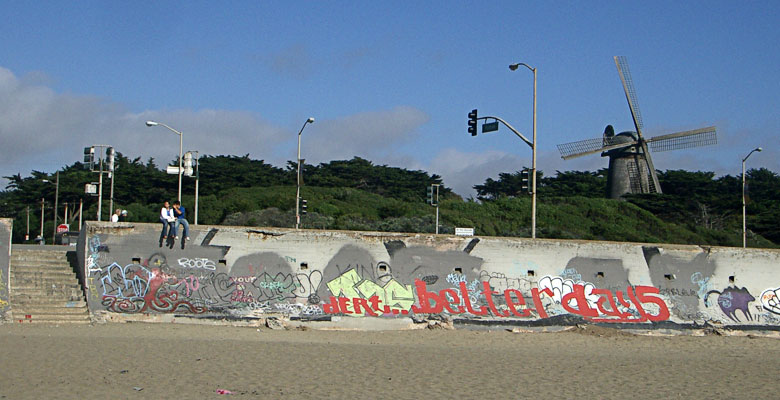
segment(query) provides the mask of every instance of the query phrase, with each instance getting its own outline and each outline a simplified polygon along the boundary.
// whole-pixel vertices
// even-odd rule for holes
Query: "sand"
[[[772,338],[705,336],[646,337],[603,330],[579,330],[551,333],[514,333],[505,331],[429,330],[375,332],[274,330],[240,327],[169,324],[126,323],[83,326],[0,325],[0,398],[17,399],[226,399],[238,397],[277,399],[380,398],[418,399],[483,398],[657,398],[777,398],[780,394],[777,372],[780,366],[780,340]],[[233,395],[216,394],[218,389],[230,391]]]

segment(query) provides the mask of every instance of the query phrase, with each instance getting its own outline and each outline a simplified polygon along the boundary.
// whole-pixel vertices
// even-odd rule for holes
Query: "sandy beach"
[[[238,327],[169,324],[126,323],[85,326],[0,325],[0,342],[3,372],[0,376],[0,399],[102,399],[225,398],[240,397],[298,399],[351,398],[527,398],[543,396],[547,398],[776,398],[780,389],[776,374],[780,365],[780,340],[774,338],[709,336],[646,337],[600,328],[551,333],[516,333],[504,331],[434,330],[361,332],[353,331],[278,330]],[[234,394],[217,394],[220,389]]]

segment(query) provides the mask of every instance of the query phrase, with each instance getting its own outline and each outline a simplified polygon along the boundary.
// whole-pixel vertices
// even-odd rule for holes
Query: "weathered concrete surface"
[[[780,326],[780,274],[776,273],[780,251],[770,250],[647,244],[484,237],[458,237],[445,235],[245,228],[218,226],[191,226],[192,241],[182,250],[178,241],[173,248],[158,246],[159,224],[87,223],[80,241],[79,251],[90,311],[103,318],[120,319],[128,315],[157,319],[168,314],[250,321],[272,314],[304,319],[325,319],[335,322],[367,316],[408,321],[435,318],[460,322],[515,324],[570,324],[582,321],[609,322],[651,327],[712,323],[746,328]]]
[[[6,218],[0,218],[0,320],[5,319],[6,315],[10,308],[10,269],[11,247],[11,243],[13,220]]]

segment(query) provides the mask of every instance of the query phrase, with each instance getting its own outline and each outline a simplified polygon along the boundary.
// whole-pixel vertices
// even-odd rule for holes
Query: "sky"
[[[35,170],[51,173],[82,159],[84,147],[106,143],[130,158],[150,159],[162,167],[178,157],[178,136],[161,126],[147,127],[144,121],[155,120],[183,132],[183,148],[210,155],[246,155],[280,167],[296,158],[297,134],[309,116],[316,119],[301,135],[301,157],[311,164],[362,157],[380,165],[419,169],[443,176],[444,183],[466,198],[475,195],[472,187],[502,172],[514,172],[531,165],[531,148],[507,129],[474,137],[467,133],[467,113],[478,108],[480,116],[500,116],[530,139],[533,125],[533,74],[527,69],[509,70],[508,64],[523,62],[537,68],[537,168],[549,176],[558,171],[606,169],[608,161],[597,154],[564,162],[555,145],[600,136],[608,123],[618,131],[633,130],[633,122],[612,56],[627,56],[647,137],[713,125],[718,127],[718,145],[653,154],[655,168],[713,171],[718,175],[740,175],[742,158],[759,145],[765,150],[750,157],[747,168],[767,168],[780,173],[779,116],[780,1],[663,1],[641,2],[605,1],[422,1],[54,1],[24,2],[0,0],[4,22],[0,26],[0,177]]]

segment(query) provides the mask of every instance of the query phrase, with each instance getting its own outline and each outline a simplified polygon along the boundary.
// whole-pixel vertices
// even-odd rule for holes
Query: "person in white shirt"
[[[116,209],[114,214],[112,214],[111,218],[111,222],[119,222],[119,217],[121,213],[121,209]]]
[[[176,219],[173,214],[173,212],[168,201],[165,201],[163,206],[160,212],[160,221],[162,224],[162,229],[159,242],[161,248],[163,243],[167,240],[168,236],[174,236],[176,235],[174,222],[175,223]]]

